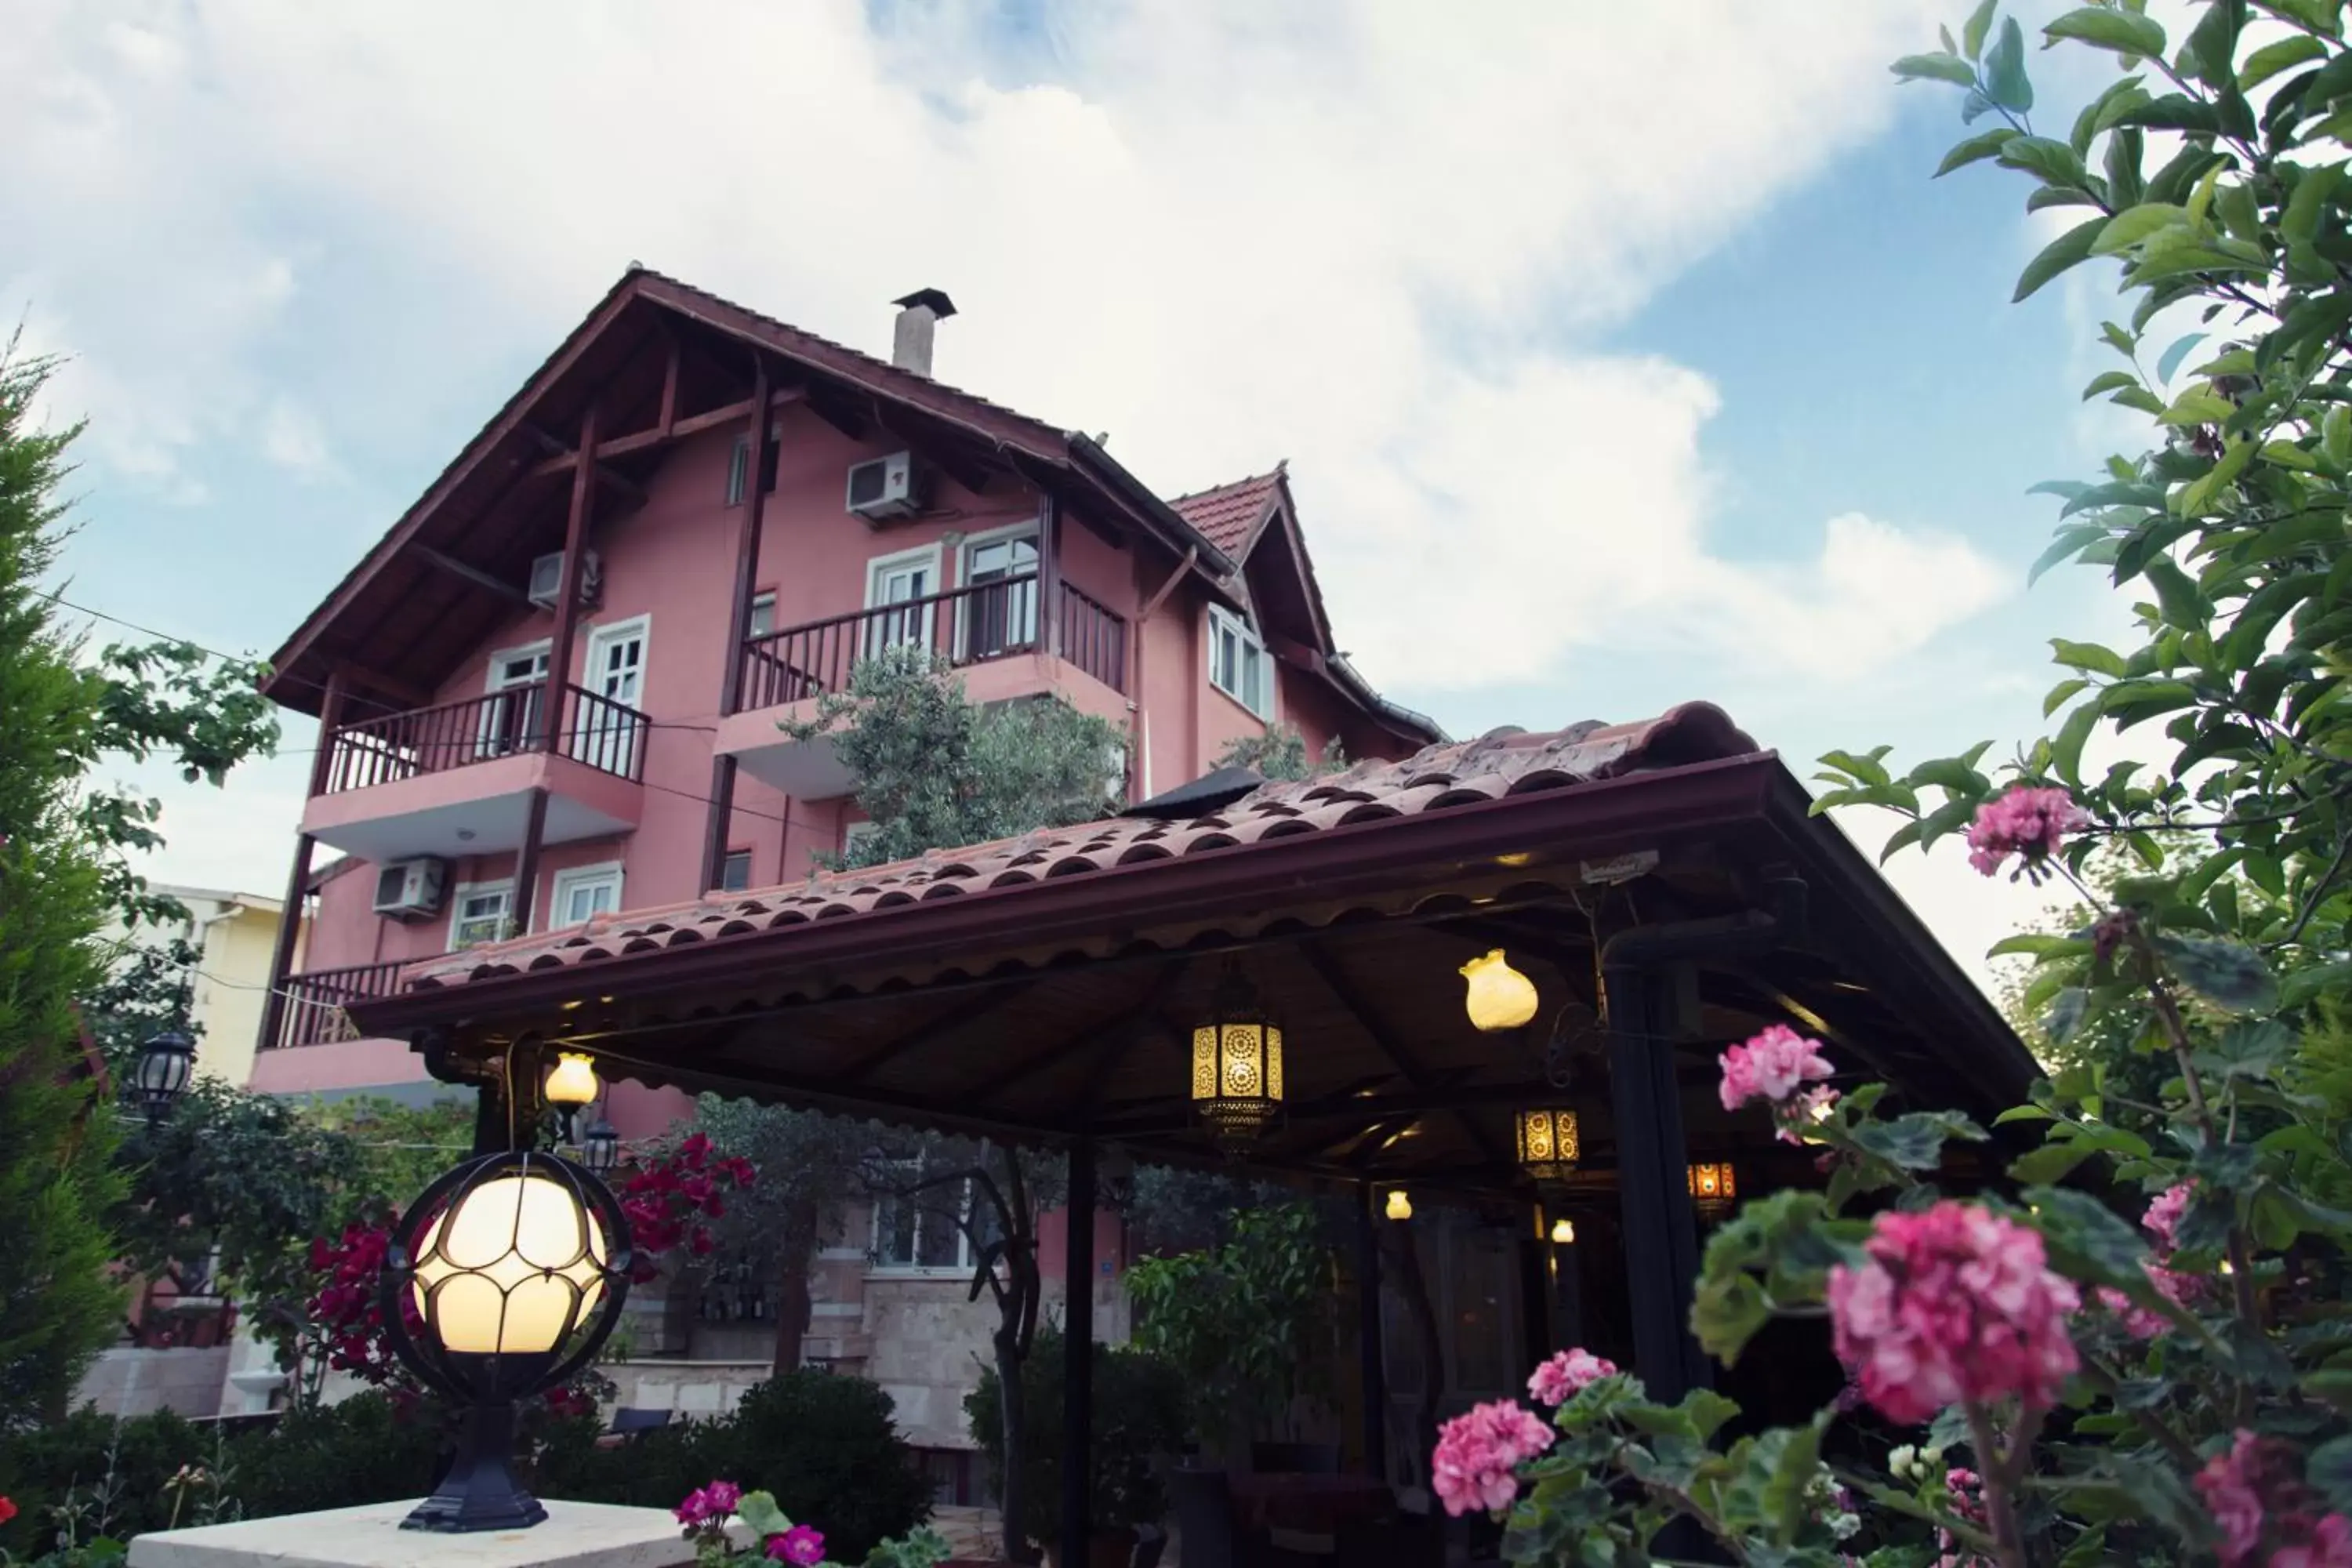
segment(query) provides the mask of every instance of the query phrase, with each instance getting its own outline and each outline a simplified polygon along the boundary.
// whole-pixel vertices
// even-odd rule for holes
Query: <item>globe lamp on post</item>
[[[610,1192],[590,1173],[562,1158],[534,1151],[503,1151],[467,1161],[434,1182],[402,1217],[394,1234],[382,1277],[381,1300],[387,1338],[399,1359],[426,1385],[468,1409],[456,1456],[440,1487],[403,1521],[403,1529],[456,1533],[526,1528],[546,1519],[546,1510],[521,1487],[511,1468],[518,1401],[563,1382],[592,1360],[618,1320],[629,1279],[628,1223]]]
[[[144,1042],[133,1069],[133,1085],[139,1103],[151,1127],[161,1123],[184,1092],[192,1077],[195,1043],[186,1033],[172,1028],[155,1036]]]

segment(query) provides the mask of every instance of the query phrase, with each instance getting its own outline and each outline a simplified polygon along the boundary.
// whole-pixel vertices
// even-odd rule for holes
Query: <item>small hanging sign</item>
[[[1642,850],[1598,861],[1580,862],[1580,879],[1587,884],[1618,884],[1634,879],[1650,872],[1659,864],[1660,857],[1656,850]]]

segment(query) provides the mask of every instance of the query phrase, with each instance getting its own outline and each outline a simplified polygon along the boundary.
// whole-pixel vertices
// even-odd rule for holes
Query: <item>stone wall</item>
[[[220,1414],[223,1386],[232,1356],[229,1345],[201,1349],[147,1349],[119,1347],[103,1352],[77,1385],[73,1405],[93,1404],[101,1414],[121,1416],[144,1415],[167,1407],[191,1419]]]

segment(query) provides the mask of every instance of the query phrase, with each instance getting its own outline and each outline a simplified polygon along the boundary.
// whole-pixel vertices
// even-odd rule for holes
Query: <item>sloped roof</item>
[[[1551,732],[1497,731],[1476,740],[1432,745],[1398,763],[1367,760],[1339,773],[1308,781],[1267,783],[1215,813],[1177,821],[1118,818],[927,855],[894,865],[814,876],[801,882],[599,917],[584,925],[425,960],[402,972],[402,989],[436,990],[672,947],[717,942],[789,926],[831,921],[1009,888],[1261,845],[1269,842],[1599,783],[1625,775],[1761,754],[1757,742],[1711,703],[1691,703],[1643,721],[1610,726],[1590,721]]]
[[[1226,555],[1238,562],[1261,522],[1275,504],[1285,477],[1285,465],[1266,474],[1249,477],[1172,500],[1170,503],[1179,515]]]

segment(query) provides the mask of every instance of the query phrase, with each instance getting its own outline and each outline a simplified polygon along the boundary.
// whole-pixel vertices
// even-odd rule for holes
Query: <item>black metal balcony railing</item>
[[[1041,590],[1037,578],[1024,577],[962,588],[801,625],[746,640],[739,711],[794,702],[846,689],[854,666],[893,647],[914,646],[938,651],[959,668],[1039,649],[1043,643],[1038,615]],[[1128,625],[1122,617],[1074,585],[1060,584],[1052,651],[1111,689],[1125,693]]]
[[[260,1041],[263,1049],[320,1044],[359,1037],[343,1009],[350,1002],[391,995],[399,972],[409,960],[403,960],[289,974],[272,1037]]]
[[[443,772],[519,753],[551,752],[632,782],[641,781],[649,719],[625,704],[571,684],[557,689],[562,705],[554,725],[547,721],[549,683],[541,680],[458,701],[342,724],[335,731],[322,793],[338,793]]]

